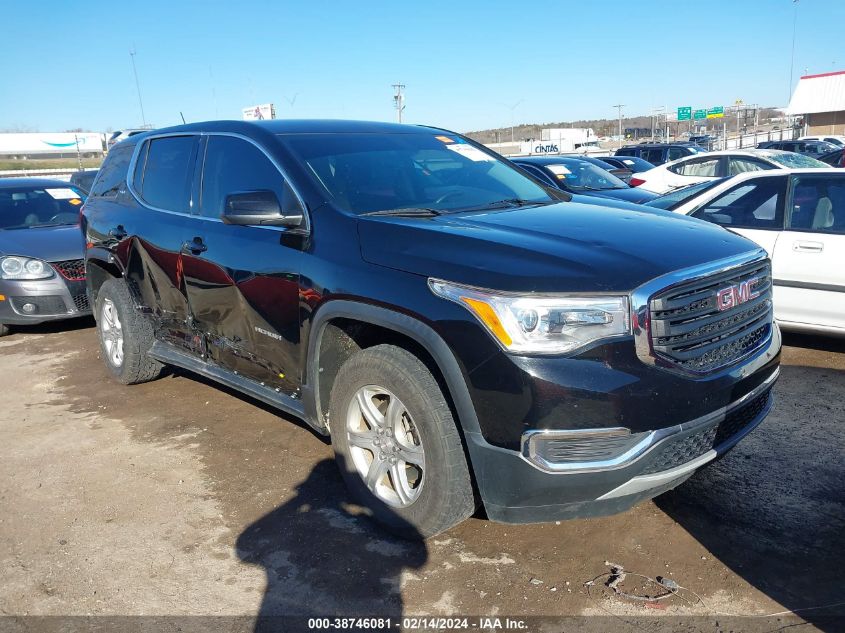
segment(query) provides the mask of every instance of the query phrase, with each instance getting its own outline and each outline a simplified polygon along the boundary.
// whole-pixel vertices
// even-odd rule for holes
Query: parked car
[[[840,168],[845,167],[845,149],[839,149],[819,157],[818,160],[831,166]]]
[[[64,181],[35,178],[0,178],[0,335],[9,334],[10,326],[33,324],[88,315],[91,313],[86,292],[83,255],[83,245],[78,223],[80,209],[85,200],[85,195],[79,188]]]
[[[149,129],[141,128],[131,128],[127,129],[114,131],[107,141],[107,149],[111,149],[113,145],[130,137],[150,131]]]
[[[708,180],[727,177],[750,171],[786,168],[823,168],[827,165],[811,157],[797,153],[774,150],[747,149],[749,150],[730,150],[709,153],[705,155],[691,157],[656,167],[649,171],[640,173],[633,177],[629,184],[633,187],[641,188],[656,193],[661,194],[676,188]]]
[[[641,158],[655,165],[659,165],[689,156],[705,153],[705,149],[693,143],[685,142],[676,142],[674,143],[643,143],[635,145],[627,145],[615,151],[615,156],[629,156]]]
[[[601,158],[585,155],[572,155],[572,157],[585,161],[592,164],[601,169],[609,172],[613,175],[627,184],[634,172],[626,166],[622,167],[610,163]]]
[[[71,176],[69,182],[77,187],[81,191],[87,195],[90,192],[91,186],[98,171],[98,169],[85,169],[74,172]]]
[[[772,261],[775,316],[782,328],[845,335],[845,172],[827,169],[790,169],[742,174],[700,192],[674,207],[674,211],[712,222],[755,241],[769,253]]]
[[[480,144],[444,129],[384,123],[276,120],[194,123],[127,139],[109,153],[82,213],[88,280],[104,362],[116,380],[128,384],[154,380],[166,365],[179,366],[269,403],[330,436],[341,472],[353,496],[376,520],[413,539],[438,533],[472,515],[479,499],[490,519],[513,522],[544,521],[617,512],[680,484],[697,469],[730,449],[767,416],[779,364],[780,334],[771,316],[769,263],[762,248],[715,225],[656,210],[633,211],[573,203]],[[716,307],[716,298],[728,294],[736,300]],[[675,316],[687,310],[697,322]]]
[[[788,151],[806,155],[815,158],[836,150],[838,146],[822,141],[774,141],[759,143],[757,149],[768,149]]]
[[[633,174],[652,169],[655,165],[641,158],[633,156],[597,156],[600,160],[619,167],[630,170]],[[627,183],[630,179],[630,176],[626,181]]]
[[[608,171],[580,158],[560,156],[530,156],[528,157],[512,157],[510,160],[546,184],[566,192],[605,198],[612,198],[638,204],[653,199],[655,195],[646,191],[634,189]]]
[[[687,186],[674,189],[651,200],[645,203],[645,206],[671,211],[704,192],[717,186],[726,180],[726,178],[710,179]]]
[[[708,151],[712,149],[716,139],[710,135],[691,135],[688,139],[690,143],[693,143],[699,146]]]
[[[803,136],[798,139],[800,141],[823,141],[840,147],[845,147],[845,135],[818,135],[814,136]]]

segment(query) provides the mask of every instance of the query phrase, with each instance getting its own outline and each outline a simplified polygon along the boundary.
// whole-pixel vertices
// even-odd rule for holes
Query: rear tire
[[[419,539],[435,535],[454,526],[472,515],[476,507],[472,485],[463,445],[449,406],[436,380],[420,359],[404,349],[389,345],[379,345],[356,352],[341,368],[332,389],[329,415],[332,442],[343,478],[356,500],[371,510],[373,518],[392,532],[407,539]]]
[[[2,324],[0,324],[0,337],[8,335],[10,333],[10,329],[8,325]]]
[[[124,281],[116,278],[107,280],[100,288],[96,298],[94,314],[97,322],[98,337],[104,362],[115,378],[123,384],[136,384],[145,382],[158,378],[165,366],[148,356],[154,340],[152,324],[135,307],[128,289]]]

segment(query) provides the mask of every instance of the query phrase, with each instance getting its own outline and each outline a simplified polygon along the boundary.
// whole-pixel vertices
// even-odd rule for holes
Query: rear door
[[[205,339],[209,358],[217,364],[274,387],[287,394],[294,393],[301,384],[300,365],[298,361],[299,332],[299,274],[304,240],[295,231],[269,226],[235,226],[220,221],[226,196],[233,193],[266,190],[275,192],[283,211],[292,212],[293,208],[303,206],[272,159],[258,146],[248,139],[233,135],[213,134],[207,137],[203,160],[199,205],[196,210],[196,231],[187,235],[196,237],[205,248],[185,256],[184,272],[191,313],[196,332]]]
[[[125,229],[131,232],[131,245],[127,254],[127,279],[142,305],[156,316],[156,336],[198,355],[202,353],[201,341],[193,335],[183,273],[182,244],[194,234],[194,220],[190,214],[196,198],[194,187],[194,174],[199,135],[169,135],[145,140],[136,156],[131,173],[130,189],[141,205],[136,224]]]
[[[845,174],[839,175],[806,174],[793,176],[791,180],[787,225],[776,246],[773,259],[776,317],[784,322],[833,328],[845,332]]]

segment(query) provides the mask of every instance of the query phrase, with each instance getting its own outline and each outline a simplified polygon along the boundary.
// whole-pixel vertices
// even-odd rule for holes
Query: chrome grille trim
[[[741,255],[670,273],[646,283],[632,293],[632,325],[637,355],[643,362],[666,370],[693,376],[703,376],[736,364],[764,347],[772,337],[773,323],[771,300],[772,287],[770,262],[764,250],[759,249]],[[716,309],[716,293],[718,289],[756,277],[761,278],[755,289],[759,296],[723,311]]]

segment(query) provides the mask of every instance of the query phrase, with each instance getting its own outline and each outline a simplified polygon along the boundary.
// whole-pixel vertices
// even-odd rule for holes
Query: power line
[[[138,97],[141,112],[143,127],[146,128],[146,122],[142,99],[140,86],[136,67],[135,60],[136,51],[133,45],[133,49],[130,50],[130,55],[133,71]]]

